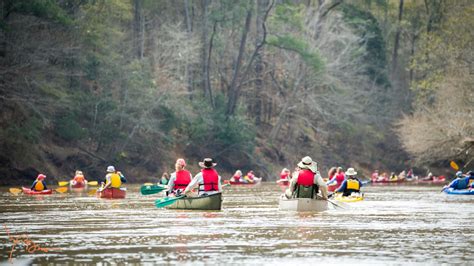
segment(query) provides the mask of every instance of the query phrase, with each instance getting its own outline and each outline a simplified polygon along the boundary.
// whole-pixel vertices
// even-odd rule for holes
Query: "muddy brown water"
[[[12,196],[5,187],[0,190],[0,262],[8,264],[14,238],[20,241],[11,254],[13,264],[79,263],[90,264],[102,262],[106,263],[193,264],[315,264],[435,264],[450,263],[472,264],[474,237],[472,223],[474,219],[473,196],[444,195],[438,186],[366,186],[365,191],[366,199],[362,202],[346,204],[346,209],[335,208],[321,213],[303,213],[283,212],[278,210],[278,198],[282,190],[272,182],[252,187],[232,186],[224,191],[223,210],[218,212],[157,209],[153,203],[156,195],[143,196],[138,193],[139,185],[128,186],[127,198],[122,200],[97,199],[84,193],[55,194],[46,196]],[[30,253],[24,249],[25,238],[30,240]],[[37,248],[49,248],[48,253]]]

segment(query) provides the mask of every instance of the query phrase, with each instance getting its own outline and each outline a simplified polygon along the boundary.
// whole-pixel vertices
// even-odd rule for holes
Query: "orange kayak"
[[[126,189],[108,188],[97,192],[97,197],[101,198],[116,199],[125,198],[126,196]]]

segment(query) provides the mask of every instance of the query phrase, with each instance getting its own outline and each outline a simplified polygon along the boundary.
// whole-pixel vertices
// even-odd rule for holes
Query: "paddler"
[[[116,170],[114,166],[108,166],[106,172],[107,170],[107,174],[105,178],[105,183],[101,189],[102,190],[103,190],[110,187],[111,188],[115,188],[119,189],[123,183],[127,182],[126,181],[126,180],[122,173]]]
[[[75,184],[81,183],[85,183],[86,181],[82,171],[76,170],[75,173],[75,175],[72,181],[76,183]]]
[[[461,171],[456,172],[456,177],[458,177],[454,180],[447,186],[444,188],[452,188],[456,190],[468,189],[470,184],[470,183],[474,181],[474,171],[470,170],[464,178],[463,175]]]
[[[255,181],[255,177],[253,171],[249,171],[247,174],[247,175],[244,176],[244,179],[246,183],[255,183],[256,179]]]
[[[180,195],[189,184],[191,182],[192,176],[190,172],[188,170],[184,169],[186,165],[186,163],[184,159],[180,158],[176,161],[175,165],[175,169],[176,171],[171,174],[168,184],[169,187],[168,194],[170,193],[176,195]]]
[[[344,181],[346,178],[342,167],[338,167],[336,171],[336,173],[333,177],[333,178],[328,181],[327,185],[337,185],[337,187],[341,187],[340,186]]]
[[[305,156],[298,164],[298,171],[294,172],[290,182],[289,188],[286,190],[285,194],[287,198],[315,198],[318,191],[321,191],[321,195],[323,199],[327,199],[327,185],[323,180],[320,174],[317,170],[317,163],[312,160],[310,156]]]
[[[280,180],[284,181],[288,181],[290,178],[290,170],[286,168],[283,168],[280,174]]]
[[[221,177],[218,173],[214,168],[217,165],[212,158],[205,158],[203,161],[198,163],[201,168],[202,168],[200,172],[195,176],[189,184],[184,191],[184,194],[190,194],[191,190],[198,186],[198,195],[201,196],[206,194],[209,195],[217,193],[222,191],[221,181]]]
[[[242,174],[241,170],[236,170],[236,171],[233,176],[230,180],[232,182],[243,182],[243,180],[241,180],[243,174]]]
[[[47,176],[43,174],[39,174],[36,179],[33,183],[30,189],[30,190],[35,191],[40,191],[47,190],[46,184],[45,184],[44,180],[46,177]]]
[[[362,185],[361,181],[356,177],[357,173],[354,169],[355,168],[348,168],[348,169],[345,173],[347,180],[345,180],[342,184],[334,193],[338,193],[342,192],[344,197],[345,196],[349,196],[353,193],[360,193],[360,189]]]

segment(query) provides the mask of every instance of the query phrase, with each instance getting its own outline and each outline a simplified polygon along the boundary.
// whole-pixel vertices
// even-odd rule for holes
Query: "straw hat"
[[[311,157],[307,156],[303,158],[302,158],[301,162],[300,162],[296,165],[301,169],[308,169],[315,173],[317,172],[317,163],[312,160]]]
[[[107,168],[107,172],[112,173],[110,172],[115,172],[115,170],[114,166],[108,166]]]
[[[345,173],[345,175],[352,176],[357,175],[357,172],[353,169],[355,168],[348,168],[348,169]]]
[[[217,165],[212,158],[205,158],[203,161],[198,163],[201,168],[211,168],[216,166]]]

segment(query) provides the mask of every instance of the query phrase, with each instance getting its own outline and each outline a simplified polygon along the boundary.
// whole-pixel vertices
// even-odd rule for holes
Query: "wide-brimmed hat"
[[[107,168],[107,172],[111,173],[109,172],[115,172],[115,170],[114,166],[108,166]]]
[[[46,177],[47,176],[43,174],[39,174],[37,177],[38,180],[44,180]]]
[[[211,168],[216,166],[217,165],[212,158],[205,158],[203,161],[198,163],[201,168]]]
[[[296,165],[301,169],[308,169],[315,173],[317,172],[317,163],[312,160],[311,157],[307,156],[303,158],[302,158],[301,162],[300,162]]]
[[[357,175],[357,172],[353,169],[355,168],[348,168],[348,169],[345,173],[345,175],[352,176]]]

